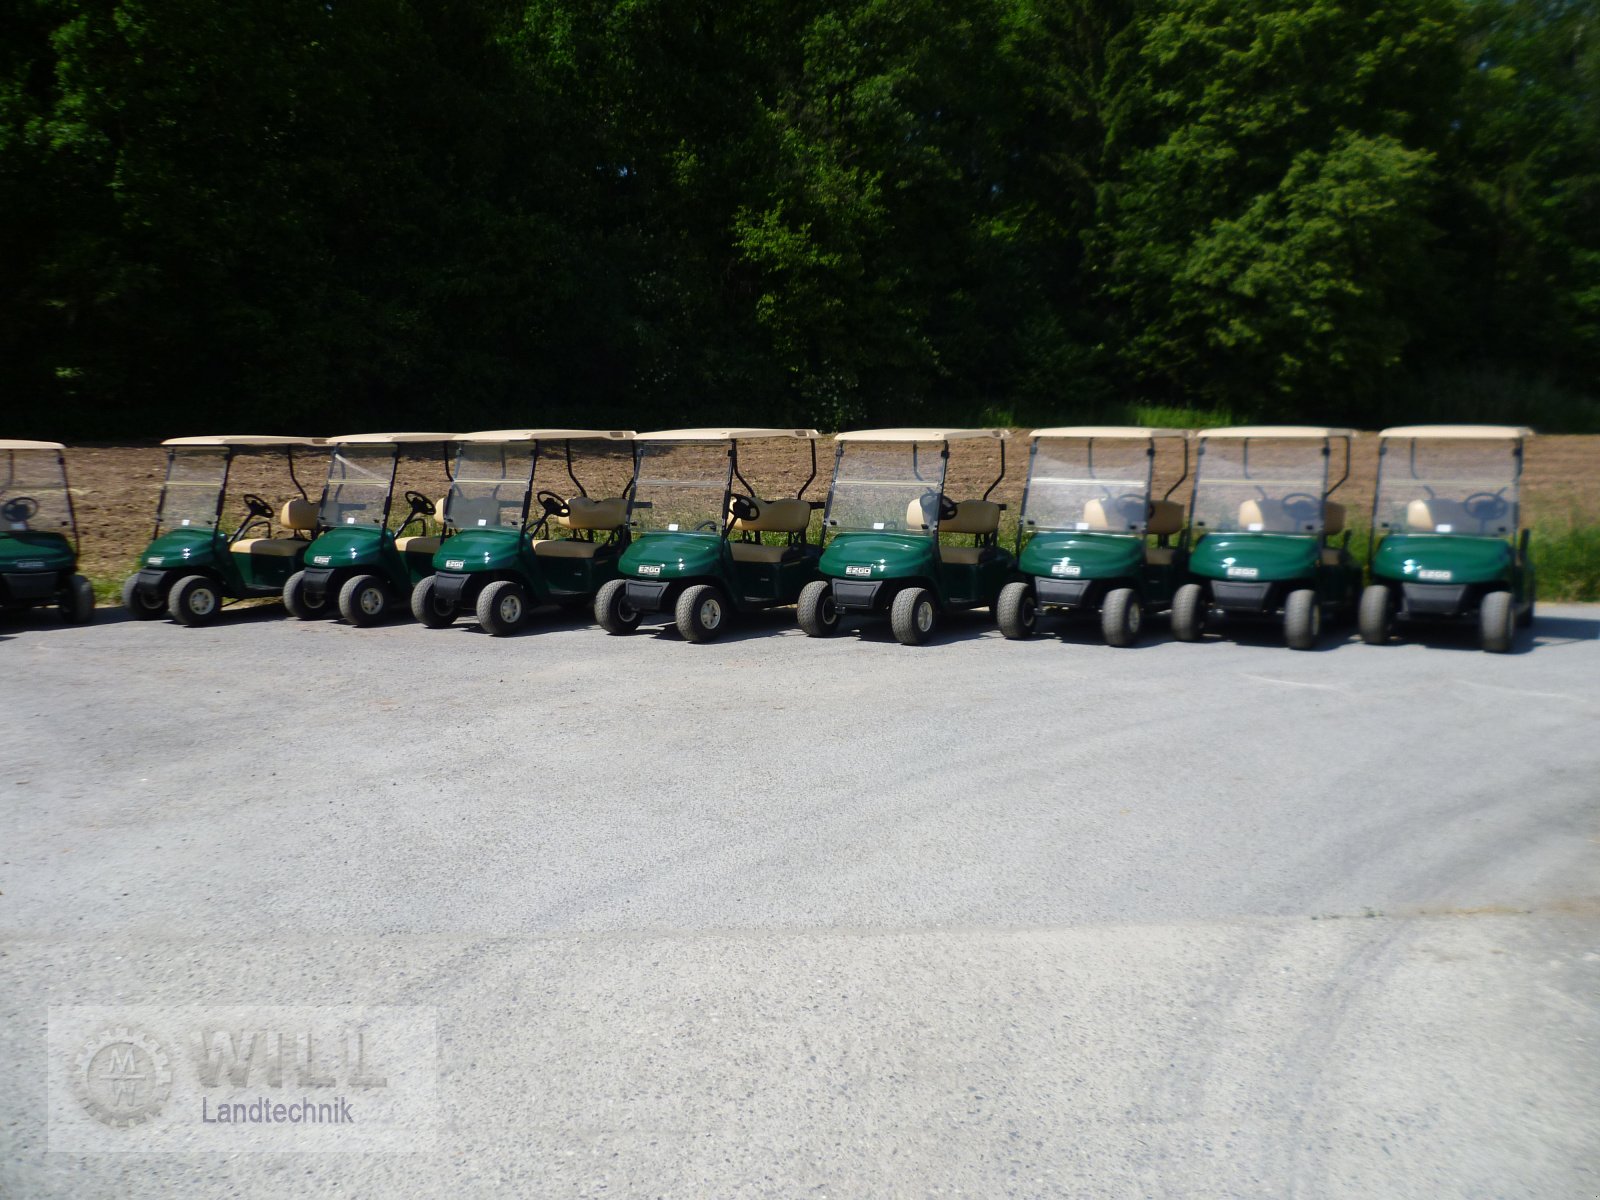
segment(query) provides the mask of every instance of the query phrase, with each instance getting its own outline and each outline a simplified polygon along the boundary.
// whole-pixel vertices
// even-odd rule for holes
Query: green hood
[[[1514,564],[1513,546],[1501,539],[1447,534],[1391,534],[1379,544],[1373,560],[1373,576],[1398,582],[1439,583],[1474,583],[1499,581],[1508,577]]]
[[[180,528],[165,532],[148,545],[141,559],[141,566],[165,570],[188,566],[212,565],[220,539],[213,530],[205,528]]]
[[[826,577],[871,579],[929,577],[934,573],[935,538],[928,536],[874,532],[852,531],[837,534],[823,551],[819,563],[819,572]]]
[[[647,532],[632,541],[619,559],[618,569],[621,576],[645,579],[671,579],[696,578],[720,574],[722,540],[719,535],[707,532]]]
[[[1088,579],[1113,579],[1137,577],[1144,562],[1144,539],[1139,536],[1106,533],[1049,531],[1036,534],[1024,545],[1019,561],[1019,570],[1028,575],[1042,577],[1078,577]]]
[[[505,570],[513,567],[526,540],[521,530],[499,527],[463,530],[447,538],[433,556],[433,566],[436,571],[468,572]]]
[[[1320,548],[1320,540],[1316,537],[1283,533],[1230,533],[1207,533],[1194,548],[1189,564],[1192,573],[1202,577],[1220,580],[1279,581],[1305,579],[1314,575]]]
[[[337,527],[318,536],[307,549],[304,562],[308,568],[335,568],[373,565],[377,563],[384,540],[384,531],[375,525]]]
[[[10,531],[0,534],[0,571],[10,572],[37,571],[56,572],[73,569],[75,556],[70,542],[61,534],[45,531]]]

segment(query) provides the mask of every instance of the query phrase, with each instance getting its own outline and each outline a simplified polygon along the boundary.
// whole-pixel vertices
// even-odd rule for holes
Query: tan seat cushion
[[[622,497],[601,499],[579,496],[568,500],[569,515],[556,518],[558,524],[567,528],[581,530],[609,530],[622,526],[626,519],[627,500]]]
[[[284,502],[279,514],[279,523],[289,529],[302,532],[311,532],[317,528],[319,509],[318,505],[308,500],[297,498]]]
[[[754,520],[735,519],[734,528],[741,531],[787,533],[803,533],[808,527],[812,511],[808,502],[795,498],[765,499],[757,498],[759,512]]]
[[[1147,523],[1147,532],[1154,535],[1171,535],[1179,532],[1183,529],[1184,511],[1181,504],[1168,500],[1153,500],[1150,505],[1150,513]]]
[[[939,554],[941,561],[955,565],[978,565],[984,547],[974,546],[957,546],[939,545]]]
[[[1165,566],[1172,564],[1175,550],[1171,547],[1149,546],[1146,550],[1146,562],[1151,565],[1158,565]]]
[[[907,531],[922,531],[928,529],[923,504],[921,498],[915,498],[908,503],[905,520]]]
[[[1329,500],[1324,503],[1325,522],[1324,527],[1325,533],[1332,535],[1342,532],[1345,526],[1346,510],[1342,504]]]
[[[599,543],[578,539],[541,539],[533,542],[534,553],[541,557],[580,558],[594,558],[599,548]]]
[[[1001,511],[1000,504],[979,499],[958,502],[955,517],[940,521],[940,531],[945,533],[983,535],[991,534],[998,530]]]
[[[1335,547],[1324,547],[1321,552],[1321,562],[1326,566],[1339,566],[1341,562],[1341,553],[1339,548]]]
[[[737,562],[774,563],[782,562],[790,547],[735,541],[729,541],[731,557]]]
[[[248,538],[233,542],[230,546],[231,553],[264,556],[293,557],[305,549],[310,543],[297,539]]]
[[[427,554],[431,555],[439,550],[442,540],[439,536],[425,536],[419,535],[396,538],[395,544],[397,549],[404,553],[421,554]]]
[[[1438,499],[1415,499],[1408,504],[1406,518],[1406,529],[1415,532],[1436,532],[1442,526],[1451,532],[1459,532],[1476,523],[1468,517],[1463,506],[1457,501]]]
[[[1137,526],[1139,519],[1139,508],[1142,501],[1137,498],[1129,499],[1119,497],[1091,499],[1085,503],[1082,522],[1091,531],[1130,533],[1130,526]],[[1179,518],[1181,524],[1181,508]]]

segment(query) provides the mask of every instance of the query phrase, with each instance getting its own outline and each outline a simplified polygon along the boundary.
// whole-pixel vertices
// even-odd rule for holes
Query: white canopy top
[[[65,445],[56,442],[9,439],[0,439],[0,450],[65,450]]]
[[[798,428],[757,428],[729,427],[725,428],[691,428],[655,431],[637,434],[636,440],[644,442],[678,442],[705,441],[709,442],[769,438],[815,439],[820,436],[817,430]]]
[[[631,431],[617,430],[569,429],[505,429],[480,431],[456,435],[452,440],[459,442],[494,443],[553,440],[557,441],[579,440],[630,441],[637,436]]]
[[[457,435],[446,433],[403,432],[399,433],[375,433],[344,435],[324,439],[329,444],[390,444],[439,443],[453,441]]]
[[[1048,427],[1033,430],[1029,435],[1031,439],[1047,438],[1128,439],[1144,440],[1167,437],[1182,438],[1187,436],[1187,431],[1179,429],[1129,426],[1077,426],[1073,427]]]
[[[285,437],[265,435],[211,435],[173,438],[163,441],[162,445],[180,447],[311,447],[323,444],[316,439]]]
[[[1239,426],[1233,427],[1208,429],[1199,431],[1198,438],[1225,438],[1254,439],[1295,438],[1318,439],[1349,438],[1354,436],[1353,431],[1345,428],[1302,426]]]
[[[1004,439],[1010,436],[1009,430],[996,428],[956,429],[907,427],[849,431],[836,434],[836,441],[887,442],[942,442],[973,439]]]
[[[1475,439],[1523,439],[1534,436],[1534,431],[1528,427],[1489,425],[1418,425],[1393,427],[1381,431],[1379,437],[1384,438]]]

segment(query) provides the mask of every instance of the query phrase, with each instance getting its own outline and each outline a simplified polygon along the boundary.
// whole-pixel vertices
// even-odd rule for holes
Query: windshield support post
[[[1000,458],[1000,471],[994,480],[983,493],[981,499],[987,500],[990,494],[1005,477],[1005,439],[997,439],[999,444]],[[946,444],[946,457],[948,454],[948,444]]]

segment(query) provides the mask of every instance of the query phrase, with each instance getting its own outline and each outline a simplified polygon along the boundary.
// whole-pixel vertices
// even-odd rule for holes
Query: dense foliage
[[[548,421],[658,425],[729,418],[835,426],[884,420],[1041,420],[1131,412],[1137,403],[1279,419],[1526,418],[1551,428],[1600,426],[1600,20],[1594,0],[689,0],[462,0],[447,7],[393,0],[16,0],[0,9],[0,379],[8,432],[109,437],[227,428],[467,427]]]

